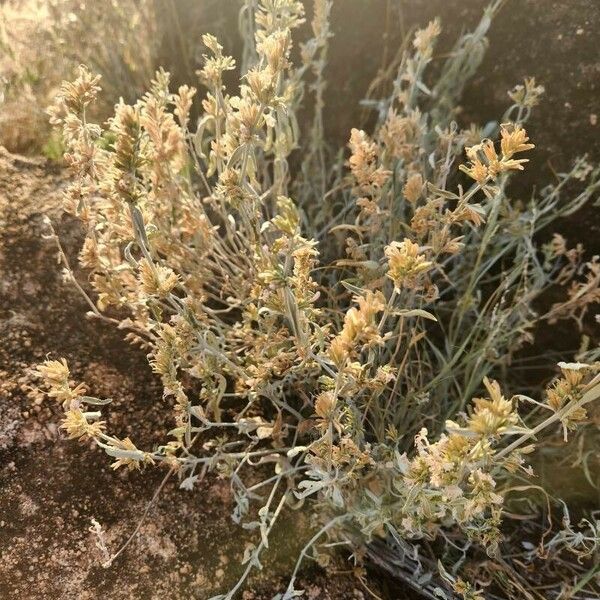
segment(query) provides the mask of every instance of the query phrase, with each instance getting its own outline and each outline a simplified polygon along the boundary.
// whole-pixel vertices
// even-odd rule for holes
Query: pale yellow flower
[[[97,438],[105,428],[105,421],[88,421],[85,414],[80,409],[73,409],[66,412],[60,427],[67,432],[69,439],[77,439],[89,437],[92,438]]]
[[[388,276],[394,283],[397,289],[404,287],[409,288],[414,288],[417,284],[418,278],[432,267],[432,263],[426,260],[425,256],[420,253],[419,245],[406,238],[401,242],[393,242],[385,248],[385,255],[388,260]]]

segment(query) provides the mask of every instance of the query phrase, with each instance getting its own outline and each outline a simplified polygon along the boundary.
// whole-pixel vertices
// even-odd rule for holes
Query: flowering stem
[[[573,403],[567,405],[546,419],[528,432],[524,434],[495,455],[496,460],[503,458],[519,447],[525,442],[536,435],[541,431],[554,423],[563,419],[573,412],[587,404],[600,398],[600,374],[590,382],[588,391],[583,395],[581,399]]]

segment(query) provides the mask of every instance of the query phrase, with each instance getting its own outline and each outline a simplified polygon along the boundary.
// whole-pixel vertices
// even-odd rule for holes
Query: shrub
[[[328,0],[315,1],[311,38],[300,46],[300,66],[291,62],[292,34],[305,19],[302,3],[292,0],[262,0],[245,7],[246,69],[236,96],[224,88],[223,77],[236,66],[213,35],[203,36],[206,53],[201,79],[207,90],[197,124],[190,119],[196,89],[183,85],[173,94],[166,71],[158,71],[148,93],[132,105],[121,101],[104,129],[87,118],[100,89],[100,78],[82,67],[74,83],[65,83],[51,112],[53,123],[61,129],[74,179],[65,194],[65,209],[80,218],[88,233],[78,258],[90,275],[93,301],[75,279],[62,252],[68,275],[90,302],[91,315],[115,324],[148,350],[149,363],[162,380],[166,404],[164,445],[141,449],[133,439],[112,436],[100,412],[104,400],[87,396],[84,385],[72,383],[66,361],[49,361],[38,368],[51,394],[65,409],[62,427],[71,439],[91,439],[114,459],[113,468],[139,469],[156,463],[177,475],[183,488],[192,489],[209,470],[229,479],[235,503],[234,520],[257,530],[256,545],[245,553],[245,574],[225,598],[233,598],[268,546],[270,532],[284,509],[308,503],[323,519],[301,555],[282,599],[301,595],[293,584],[301,561],[326,537],[346,546],[358,563],[367,557],[391,570],[428,598],[498,598],[600,597],[597,579],[598,523],[591,514],[576,529],[566,508],[534,479],[530,464],[540,450],[556,447],[575,457],[594,428],[590,408],[600,395],[598,349],[583,346],[573,362],[559,362],[555,380],[536,398],[511,392],[520,350],[533,338],[537,326],[549,327],[558,317],[583,321],[590,306],[600,300],[598,258],[585,261],[581,244],[571,247],[558,235],[542,249],[533,244],[536,233],[588,202],[600,185],[600,169],[578,158],[572,169],[522,202],[512,198],[509,184],[534,150],[524,126],[544,90],[530,79],[510,92],[510,104],[498,125],[459,127],[455,107],[486,46],[485,35],[499,2],[489,6],[476,30],[462,37],[436,74],[428,72],[440,26],[436,20],[417,32],[400,63],[390,96],[375,103],[379,119],[371,132],[352,129],[346,164],[323,140],[324,64],[330,37]],[[544,311],[535,303],[550,287],[568,285],[563,301]],[[296,118],[302,100],[313,98],[312,121],[301,128]],[[562,528],[544,522],[545,506],[565,514]],[[107,566],[119,555],[105,548]]]
[[[172,0],[51,0],[9,0],[0,7],[0,81],[4,105],[0,122],[0,142],[12,151],[25,152],[39,151],[47,143],[47,151],[53,156],[60,137],[50,137],[50,129],[45,111],[55,96],[62,80],[72,78],[78,65],[83,63],[102,76],[104,92],[101,102],[94,107],[93,117],[104,119],[111,114],[115,103],[122,97],[129,102],[134,102],[148,87],[156,71],[162,64],[174,68],[180,64],[178,78],[189,78],[193,76],[201,19],[211,6],[212,1],[191,2],[182,0],[177,4]]]

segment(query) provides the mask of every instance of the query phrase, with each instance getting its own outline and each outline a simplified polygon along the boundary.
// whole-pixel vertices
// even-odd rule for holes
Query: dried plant
[[[48,361],[38,369],[50,393],[65,409],[62,427],[71,438],[91,439],[114,460],[114,469],[162,465],[191,490],[209,470],[229,479],[236,505],[233,519],[257,530],[257,543],[244,554],[246,569],[238,584],[221,598],[232,599],[255,567],[283,510],[309,503],[323,521],[304,549],[281,600],[301,596],[294,583],[300,564],[326,537],[346,547],[359,566],[367,558],[381,564],[428,598],[599,598],[597,516],[589,515],[578,530],[566,518],[561,529],[543,518],[563,508],[535,479],[530,462],[540,449],[560,444],[565,455],[578,453],[570,434],[581,440],[596,427],[589,412],[600,395],[598,350],[584,347],[573,362],[560,362],[555,380],[536,398],[512,392],[512,371],[538,326],[573,317],[581,323],[599,297],[597,257],[586,263],[580,244],[571,249],[560,236],[541,250],[533,244],[535,234],[592,199],[600,185],[600,169],[579,158],[571,170],[521,203],[511,197],[509,184],[534,150],[524,126],[544,90],[531,79],[514,89],[501,124],[486,128],[457,125],[454,107],[484,53],[486,32],[500,2],[491,4],[475,31],[462,37],[433,80],[428,69],[441,26],[436,20],[417,32],[400,63],[390,96],[372,103],[380,115],[372,132],[351,130],[346,166],[328,149],[322,127],[330,0],[315,1],[311,39],[302,45],[300,67],[291,62],[292,34],[305,20],[301,1],[263,0],[244,4],[245,70],[237,93],[224,88],[224,74],[236,66],[213,35],[204,35],[205,61],[199,76],[206,90],[197,124],[189,117],[197,90],[183,85],[173,94],[166,71],[158,71],[149,91],[134,104],[119,103],[105,129],[91,122],[88,114],[100,90],[101,79],[83,67],[74,83],[64,83],[50,116],[65,140],[73,181],[65,194],[64,209],[80,218],[88,233],[79,258],[89,275],[91,296],[77,283],[59,244],[67,275],[87,297],[93,315],[126,330],[128,339],[146,347],[152,368],[162,381],[167,404],[164,444],[140,449],[134,439],[114,437],[102,416],[103,400],[87,396],[84,385],[73,383],[65,361]],[[541,312],[535,303],[549,287],[568,286],[564,302]],[[314,100],[313,121],[302,128],[295,117],[304,97]],[[109,556],[98,523],[94,524],[104,555]]]
[[[103,76],[103,100],[94,107],[94,117],[104,119],[112,112],[114,104],[122,97],[132,103],[148,88],[156,70],[161,64],[182,65],[180,77],[193,78],[195,57],[199,43],[197,39],[202,18],[214,0],[191,2],[168,0],[9,0],[0,7],[0,90],[4,105],[0,119],[0,142],[12,151],[27,152],[42,149],[54,159],[60,147],[60,137],[51,137],[45,111],[55,96],[62,80],[72,78],[78,65],[83,64]],[[181,22],[184,9],[186,13],[186,24]]]

